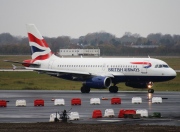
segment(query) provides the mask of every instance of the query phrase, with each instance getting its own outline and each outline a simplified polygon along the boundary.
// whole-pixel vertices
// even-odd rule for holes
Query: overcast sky
[[[27,36],[25,25],[27,23],[34,23],[37,27],[43,36],[54,37],[65,35],[65,36],[69,36],[72,38],[77,38],[85,35],[89,33],[104,31],[116,35],[116,37],[121,37],[126,32],[137,33],[145,37],[151,33],[173,34],[180,34],[180,0],[0,0],[0,33],[8,32],[16,36]]]

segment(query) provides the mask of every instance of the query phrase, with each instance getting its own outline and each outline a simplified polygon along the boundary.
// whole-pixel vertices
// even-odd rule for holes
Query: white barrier
[[[69,120],[79,120],[80,119],[79,114],[78,112],[71,112],[69,115]]]
[[[50,119],[49,122],[54,122],[57,115],[58,120],[59,118],[60,120],[60,115],[58,113],[56,114],[57,113],[53,113],[50,115]]]
[[[54,105],[65,105],[65,100],[63,99],[55,99],[54,101]]]
[[[100,106],[100,98],[91,98],[90,100],[90,104],[99,104]]]
[[[16,100],[16,106],[26,106],[26,100]]]
[[[153,97],[152,99],[152,103],[162,103],[162,98],[160,97]]]
[[[148,110],[144,109],[138,109],[137,111],[136,109],[136,114],[140,114],[142,118],[143,117],[148,117]]]
[[[133,97],[132,99],[132,103],[137,104],[143,103],[142,102],[142,98],[140,97]]]
[[[114,111],[113,109],[106,109],[105,112],[104,117],[114,117],[115,116]]]

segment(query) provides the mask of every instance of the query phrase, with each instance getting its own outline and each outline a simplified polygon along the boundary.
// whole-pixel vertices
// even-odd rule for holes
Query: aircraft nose
[[[174,79],[177,75],[177,74],[175,70],[171,69],[170,76],[172,76]]]

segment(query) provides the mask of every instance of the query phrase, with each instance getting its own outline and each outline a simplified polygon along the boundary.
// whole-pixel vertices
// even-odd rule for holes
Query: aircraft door
[[[148,62],[150,61],[143,61],[142,67],[141,70],[142,75],[143,74],[147,74],[148,70],[148,67],[150,63]]]
[[[106,66],[105,62],[102,66],[102,71],[105,71],[106,67]]]
[[[48,69],[52,69],[52,67],[54,60],[50,60],[48,65]]]

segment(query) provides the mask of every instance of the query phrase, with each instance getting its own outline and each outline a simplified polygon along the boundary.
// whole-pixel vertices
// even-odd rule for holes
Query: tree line
[[[93,33],[90,33],[84,36],[80,36],[79,38],[75,39],[68,36],[62,36],[50,38],[51,37],[44,37],[44,38],[47,42],[54,53],[56,53],[61,49],[67,48],[71,49],[75,48],[77,49],[84,48],[88,48],[92,49],[95,48],[99,48],[101,52],[101,55],[106,56],[144,56],[151,55],[149,56],[160,55],[169,55],[176,56],[180,55],[180,35],[174,35],[166,34],[164,35],[160,33],[152,33],[147,36],[148,37],[143,37],[138,34],[133,34],[129,32],[126,32],[123,36],[118,38],[116,36],[106,32],[97,32]],[[17,36],[13,36],[9,33],[4,33],[0,34],[0,54],[3,55],[27,55],[31,54],[28,42],[28,38],[26,37]],[[139,45],[143,46],[143,48],[135,48],[132,46],[136,46]],[[148,48],[148,46],[152,46],[154,48]]]

